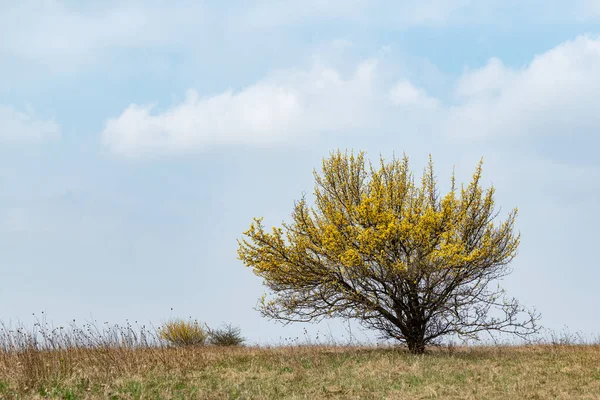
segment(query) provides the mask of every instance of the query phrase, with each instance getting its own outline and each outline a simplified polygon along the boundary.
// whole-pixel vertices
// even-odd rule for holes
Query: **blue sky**
[[[260,281],[236,259],[237,240],[255,215],[271,225],[289,219],[294,200],[313,189],[312,171],[332,149],[364,149],[373,158],[406,152],[417,172],[433,156],[442,187],[446,186],[453,165],[459,181],[467,181],[480,157],[485,157],[485,183],[496,185],[498,204],[506,211],[518,205],[522,242],[512,275],[503,282],[508,292],[543,313],[543,326],[595,335],[600,332],[599,264],[597,256],[600,162],[597,156],[600,124],[600,0],[551,1],[443,0],[397,1],[119,1],[0,0],[0,319],[28,322],[43,310],[57,324],[74,318],[121,322],[126,319],[158,323],[172,316],[195,317],[214,325],[233,321],[252,341],[267,342],[300,335],[305,325],[283,326],[262,319],[253,307],[263,291]],[[332,332],[338,337],[346,333],[336,321],[306,328],[311,332]]]

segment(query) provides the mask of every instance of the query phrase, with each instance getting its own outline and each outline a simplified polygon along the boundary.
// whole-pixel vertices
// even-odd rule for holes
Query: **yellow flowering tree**
[[[406,344],[412,353],[423,353],[426,345],[436,343],[447,334],[476,339],[481,332],[508,332],[523,336],[536,332],[538,315],[523,309],[515,299],[506,299],[501,288],[490,284],[509,273],[509,264],[516,254],[520,236],[513,232],[517,209],[511,211],[503,222],[494,222],[498,214],[494,210],[494,188],[483,189],[480,185],[482,166],[480,162],[469,184],[457,190],[453,173],[450,191],[442,197],[439,193],[431,158],[418,186],[410,170],[407,156],[387,162],[382,158],[378,165],[367,164],[363,152],[357,154],[337,151],[323,161],[321,173],[315,172],[314,206],[309,206],[305,197],[295,203],[291,222],[268,230],[261,224],[262,218],[256,218],[239,242],[238,254],[241,261],[263,279],[270,292],[261,299],[259,309],[264,316],[285,321],[312,321],[327,317],[339,317],[357,319],[368,328],[379,330],[383,338],[392,338]]]

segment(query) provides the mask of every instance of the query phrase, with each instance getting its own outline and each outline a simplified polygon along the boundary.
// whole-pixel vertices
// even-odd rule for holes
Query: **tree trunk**
[[[425,351],[425,325],[421,316],[419,316],[410,320],[409,333],[405,339],[409,348],[409,351],[414,354],[423,354]]]
[[[409,317],[407,321],[407,334],[405,338],[407,344],[410,352],[414,354],[423,354],[425,351],[425,337],[426,325],[422,309],[419,303],[418,289],[414,287],[410,297],[410,301],[408,305],[409,313]]]
[[[407,342],[409,350],[410,353],[415,354],[423,354],[425,351],[425,344],[423,340],[419,340],[419,339],[416,340],[412,339],[408,339]]]

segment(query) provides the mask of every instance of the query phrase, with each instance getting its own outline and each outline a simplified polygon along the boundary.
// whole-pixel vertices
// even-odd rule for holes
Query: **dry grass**
[[[189,398],[210,399],[322,399],[329,398],[352,399],[501,399],[600,399],[600,341],[585,345],[572,345],[577,338],[569,335],[553,336],[547,345],[436,348],[421,356],[409,354],[404,349],[389,347],[303,345],[271,347],[169,346],[157,331],[141,327],[110,325],[89,325],[52,328],[44,322],[35,324],[32,330],[8,328],[0,323],[0,399],[24,398],[101,399]]]
[[[540,345],[516,347],[458,347],[434,349],[422,356],[411,355],[402,349],[347,346],[299,346],[266,348],[252,347],[222,348],[213,346],[183,347],[145,347],[107,342],[103,345],[71,347],[43,350],[32,347],[19,350],[0,349],[0,398],[127,399],[157,398],[202,399],[383,399],[600,399],[600,345]]]

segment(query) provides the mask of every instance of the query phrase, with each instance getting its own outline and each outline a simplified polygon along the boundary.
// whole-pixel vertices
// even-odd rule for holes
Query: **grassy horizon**
[[[0,325],[0,399],[32,398],[79,399],[328,399],[435,399],[600,399],[600,342],[574,345],[574,338],[564,337],[550,343],[513,346],[445,346],[429,349],[425,355],[411,355],[401,346],[376,346],[328,344],[298,344],[291,346],[169,346],[152,336],[152,332],[136,331],[130,326],[98,328],[90,325],[70,330],[55,328],[46,331],[42,325],[34,332],[8,330]]]

